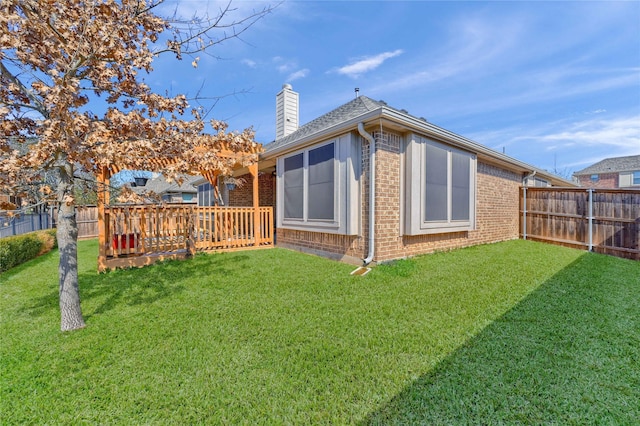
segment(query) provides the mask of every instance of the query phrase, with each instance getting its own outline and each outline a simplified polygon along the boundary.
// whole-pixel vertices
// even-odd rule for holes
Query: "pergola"
[[[239,152],[226,145],[215,154],[236,169],[246,167],[252,182],[252,206],[242,207],[219,207],[213,206],[130,204],[111,206],[109,187],[111,177],[123,169],[119,164],[112,163],[101,168],[97,177],[99,187],[97,204],[98,208],[99,245],[98,270],[144,266],[160,260],[183,258],[193,255],[196,250],[211,251],[246,249],[271,246],[273,242],[272,207],[260,207],[258,185],[258,155],[262,150],[262,144],[254,143],[252,147]],[[197,166],[193,168],[216,188],[221,169],[206,169]],[[160,172],[172,164],[172,158],[160,158],[148,162],[150,172]]]

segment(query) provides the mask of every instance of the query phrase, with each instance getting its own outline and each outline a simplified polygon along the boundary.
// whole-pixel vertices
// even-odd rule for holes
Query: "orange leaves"
[[[75,0],[55,1],[1,0],[0,10],[0,134],[15,137],[26,134],[35,137],[27,149],[9,149],[4,144],[0,150],[0,185],[10,185],[25,176],[39,176],[25,171],[60,167],[61,160],[74,165],[81,171],[95,172],[102,167],[159,171],[169,177],[204,171],[227,171],[234,166],[256,160],[260,148],[251,129],[240,132],[228,132],[227,124],[221,121],[211,122],[216,134],[204,135],[205,126],[198,109],[192,109],[184,94],[171,97],[152,92],[139,76],[141,71],[150,72],[156,53],[150,49],[156,48],[161,33],[170,28],[166,20],[152,13],[156,10],[143,0]],[[105,112],[91,111],[91,98],[104,95],[109,108]],[[179,57],[183,53],[182,34],[176,34],[168,46]],[[207,46],[206,40],[199,37],[187,37],[203,49]],[[197,67],[199,57],[194,57],[192,65]],[[22,144],[23,140],[18,138],[15,143]]]

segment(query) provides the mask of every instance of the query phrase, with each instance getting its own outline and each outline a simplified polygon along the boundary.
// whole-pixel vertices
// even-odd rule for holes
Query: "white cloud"
[[[294,72],[290,74],[287,78],[287,82],[291,82],[298,79],[306,77],[309,74],[310,70],[305,68]]]
[[[566,147],[577,147],[582,148],[595,146],[600,147],[607,146],[632,153],[640,153],[640,116],[632,116],[630,117],[622,117],[612,120],[600,119],[590,120],[573,123],[565,130],[545,135],[538,138],[540,141],[550,143],[561,143]]]
[[[593,118],[580,121],[568,122],[563,120],[544,124],[534,127],[530,124],[525,127],[512,127],[494,131],[478,133],[469,136],[473,139],[491,146],[507,146],[525,143],[534,143],[538,147],[547,150],[555,149],[559,147],[569,148],[609,147],[632,153],[640,153],[640,115],[633,116],[606,118]]]
[[[278,72],[283,74],[287,73],[288,75],[286,79],[287,82],[291,82],[298,79],[306,77],[311,71],[307,68],[300,69],[297,61],[293,60],[289,60],[280,56],[276,56],[272,58],[272,61],[275,65]]]
[[[402,48],[389,52],[384,52],[374,56],[366,57],[350,64],[339,68],[335,71],[339,74],[346,75],[350,77],[355,78],[366,72],[376,69],[378,67],[388,59],[401,55],[403,52]]]
[[[279,72],[284,73],[288,72],[297,67],[297,64],[293,63],[288,63],[277,66],[277,69]]]
[[[250,59],[244,59],[240,62],[245,65],[246,65],[251,68],[255,68],[257,64],[257,62]]]
[[[605,158],[640,154],[640,115],[609,117],[603,114],[579,121],[562,120],[543,123],[537,125],[530,123],[525,126],[514,126],[496,130],[465,135],[500,152],[505,147],[508,154],[542,168],[553,169],[556,157],[561,167],[573,171],[583,168]]]
[[[298,63],[294,60],[289,60],[280,56],[276,56],[272,58],[272,61],[275,65],[278,72],[283,73],[290,73],[294,70],[298,68]]]

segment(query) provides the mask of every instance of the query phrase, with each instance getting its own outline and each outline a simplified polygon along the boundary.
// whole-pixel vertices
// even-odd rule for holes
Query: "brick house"
[[[384,103],[361,96],[298,128],[298,94],[286,83],[276,99],[276,140],[265,146],[260,163],[261,204],[271,202],[275,209],[276,245],[357,264],[386,261],[430,252],[519,238],[519,193],[521,185],[575,186],[573,183],[493,150]],[[228,193],[229,205],[238,205],[233,201],[252,195],[248,185]]]
[[[607,158],[573,174],[580,186],[594,188],[640,188],[640,155]]]
[[[161,174],[150,179],[144,178],[135,178],[135,181],[129,184],[134,192],[143,196],[148,193],[152,193],[161,198],[163,202],[170,203],[177,203],[196,204],[197,189],[194,185],[203,180],[200,176],[184,176],[184,181],[180,183],[176,181],[168,182]],[[152,198],[148,201],[153,203],[157,202],[156,198]]]

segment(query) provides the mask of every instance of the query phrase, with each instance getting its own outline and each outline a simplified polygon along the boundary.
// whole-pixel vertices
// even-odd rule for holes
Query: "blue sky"
[[[640,154],[640,1],[487,2],[375,1],[285,1],[238,39],[231,40],[210,50],[214,56],[200,55],[197,68],[193,68],[189,57],[178,63],[167,56],[156,61],[154,72],[145,78],[156,89],[205,97],[200,103],[211,110],[210,118],[226,120],[234,130],[254,126],[257,141],[266,144],[275,138],[275,96],[287,82],[300,94],[300,121],[302,125],[354,98],[354,87],[359,93],[410,113],[532,165],[566,176],[606,157]],[[174,11],[186,17],[206,13],[214,14],[223,3],[203,0],[168,0],[160,11]],[[268,3],[236,0],[237,18]]]

